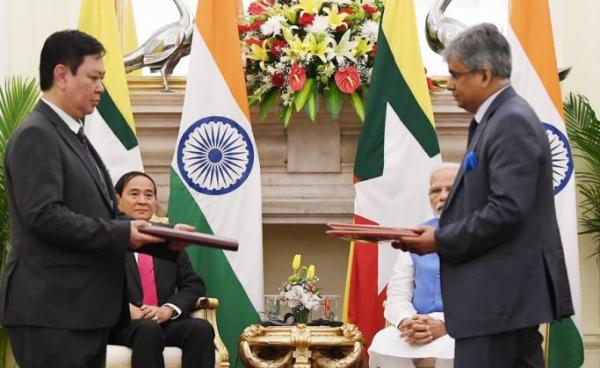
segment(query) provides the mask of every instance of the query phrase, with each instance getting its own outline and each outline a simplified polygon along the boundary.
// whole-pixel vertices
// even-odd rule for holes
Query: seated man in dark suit
[[[192,268],[185,251],[181,251],[176,262],[169,262],[144,254],[128,254],[125,262],[131,319],[130,323],[125,327],[119,326],[111,332],[110,343],[132,347],[132,367],[137,368],[165,367],[162,352],[165,346],[176,346],[182,349],[182,368],[196,367],[213,368],[215,359],[214,332],[210,323],[203,319],[190,318],[190,313],[198,298],[205,294],[205,285]],[[129,172],[121,177],[115,186],[120,212],[135,219],[151,220],[157,205],[156,184],[149,176],[141,172]]]

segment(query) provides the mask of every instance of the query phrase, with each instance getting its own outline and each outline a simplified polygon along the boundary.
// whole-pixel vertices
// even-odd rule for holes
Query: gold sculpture
[[[361,366],[363,354],[363,341],[362,334],[355,325],[345,324],[340,327],[308,326],[301,324],[290,326],[274,326],[266,327],[259,325],[252,325],[245,329],[241,337],[240,350],[240,356],[242,360],[248,367],[261,368],[281,368],[285,367],[302,368],[319,367],[326,368],[347,368]]]

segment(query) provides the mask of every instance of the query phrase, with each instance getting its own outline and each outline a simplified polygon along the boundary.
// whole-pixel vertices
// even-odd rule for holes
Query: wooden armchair
[[[202,297],[198,299],[195,309],[192,314],[192,318],[202,318],[208,320],[213,327],[215,334],[214,342],[216,347],[215,356],[215,368],[229,368],[228,356],[228,352],[223,342],[220,337],[217,325],[216,313],[219,303],[218,299]],[[127,368],[131,367],[131,349],[125,346],[113,345],[107,345],[106,368]],[[176,347],[165,347],[163,354],[165,362],[165,368],[181,368],[181,357],[182,353],[180,349]]]

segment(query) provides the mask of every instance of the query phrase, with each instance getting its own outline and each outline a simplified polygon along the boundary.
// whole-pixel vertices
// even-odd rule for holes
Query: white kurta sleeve
[[[414,267],[411,256],[408,252],[399,251],[397,260],[390,280],[387,289],[387,299],[385,304],[384,315],[385,319],[390,322],[393,326],[397,327],[400,322],[405,318],[409,318],[417,313],[412,303],[413,291],[415,286],[414,277]]]

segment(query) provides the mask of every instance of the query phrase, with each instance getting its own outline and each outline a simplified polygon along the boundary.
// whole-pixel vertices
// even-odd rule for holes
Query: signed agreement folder
[[[163,226],[151,226],[139,228],[139,232],[169,240],[181,241],[197,245],[234,251],[238,251],[238,242],[233,239],[202,233],[185,231]]]
[[[328,230],[326,233],[331,236],[341,238],[350,241],[367,242],[390,241],[400,240],[401,237],[413,236],[417,236],[421,233],[418,229],[412,228],[389,227],[374,225],[348,224],[340,223],[331,223],[327,225],[333,230]]]

